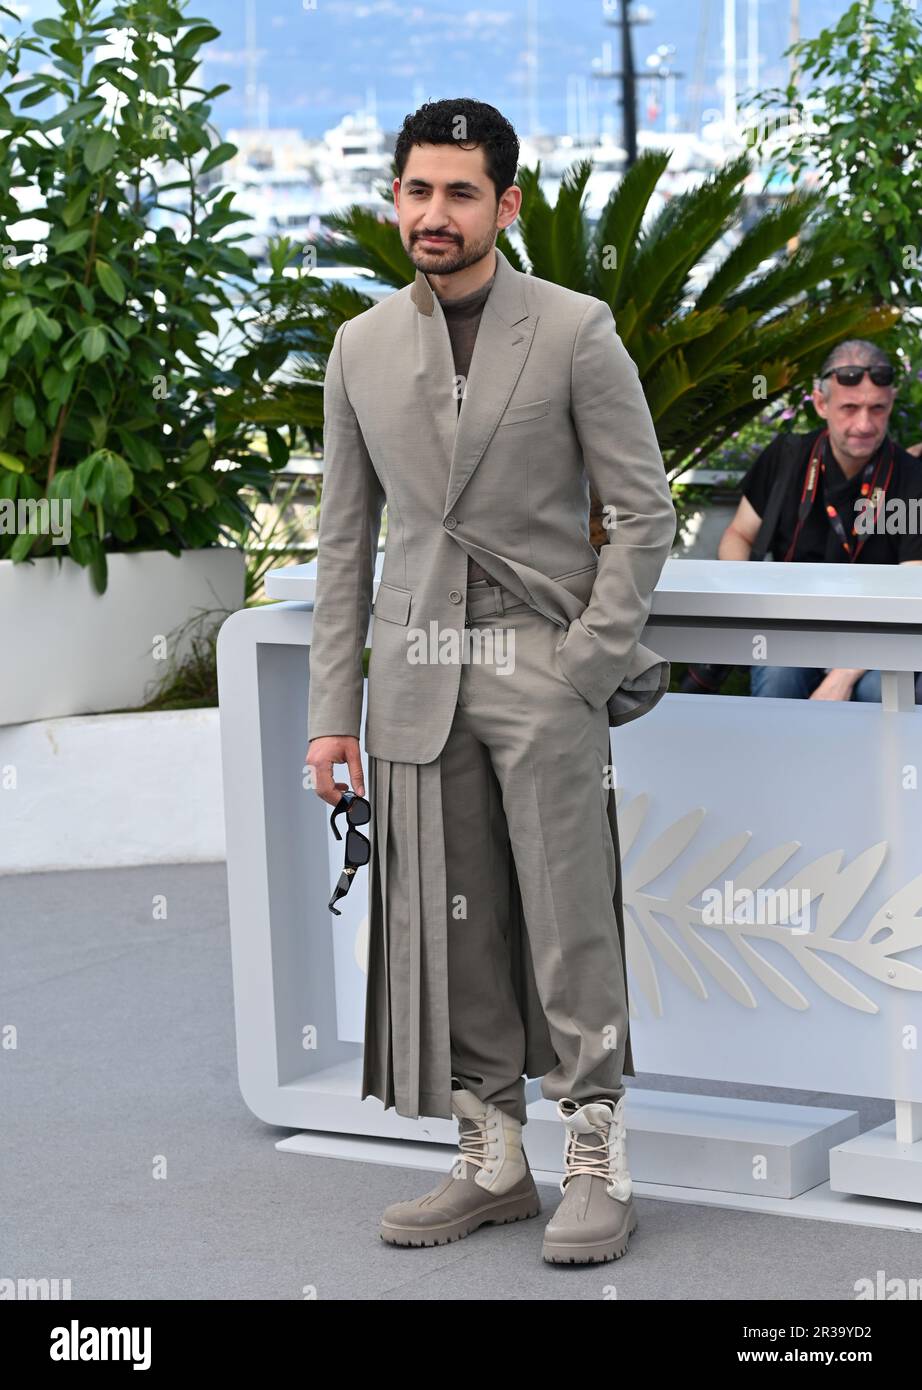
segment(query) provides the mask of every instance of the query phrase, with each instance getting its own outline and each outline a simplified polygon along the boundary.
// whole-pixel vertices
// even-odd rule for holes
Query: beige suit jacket
[[[610,307],[598,299],[517,271],[497,247],[496,279],[484,309],[460,411],[449,333],[439,302],[424,275],[339,327],[324,382],[324,458],[308,711],[309,738],[332,734],[360,735],[363,689],[362,654],[366,642],[381,513],[387,503],[386,551],[374,609],[365,744],[368,754],[390,760],[425,764],[440,755],[457,703],[469,554],[506,587],[561,627],[558,655],[565,677],[594,708],[607,703],[610,724],[620,724],[650,710],[669,685],[669,663],[639,643],[658,579],[676,536],[676,512],[637,370],[618,336]],[[615,522],[598,557],[589,541],[589,482]],[[421,632],[443,641],[443,658],[412,664],[409,639]]]

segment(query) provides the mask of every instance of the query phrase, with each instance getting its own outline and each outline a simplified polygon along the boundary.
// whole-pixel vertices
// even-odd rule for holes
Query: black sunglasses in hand
[[[345,791],[331,815],[331,826],[337,839],[341,840],[342,836],[336,824],[336,817],[342,812],[346,813],[348,825],[345,846],[345,864],[328,906],[335,915],[342,915],[334,904],[348,892],[358,867],[368,863],[370,858],[370,841],[354,827],[368,823],[371,818],[370,802],[351,791]]]

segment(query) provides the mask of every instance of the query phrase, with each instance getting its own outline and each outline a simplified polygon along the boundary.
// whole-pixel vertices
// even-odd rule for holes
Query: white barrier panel
[[[896,1126],[842,1142],[842,1112],[828,1123],[835,1190],[922,1204],[922,914],[922,792],[922,708],[914,706],[912,670],[922,668],[922,579],[915,567],[792,565],[670,560],[663,571],[643,641],[669,659],[751,663],[764,637],[770,664],[882,668],[884,704],[667,695],[648,716],[611,731],[623,868],[633,1051],[639,1071],[888,1098],[896,1102]],[[314,564],[275,572],[267,592],[288,602],[235,614],[222,628],[218,652],[231,924],[240,1084],[248,1106],[268,1123],[323,1131],[453,1143],[454,1122],[401,1117],[372,1098],[359,1101],[367,923],[364,874],[335,918],[326,907],[343,859],[329,826],[330,809],[304,784]],[[784,1118],[766,1105],[766,1141],[776,1146]],[[546,1114],[537,1083],[529,1083],[530,1121]],[[727,1167],[716,1142],[714,1172]]]

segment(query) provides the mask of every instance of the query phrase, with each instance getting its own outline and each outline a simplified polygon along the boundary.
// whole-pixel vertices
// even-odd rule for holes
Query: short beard
[[[410,243],[407,253],[415,267],[425,274],[448,275],[462,271],[482,259],[495,246],[495,235],[491,233],[485,240],[473,246],[463,247],[454,242],[453,249],[442,252],[434,252],[425,248],[414,238]]]

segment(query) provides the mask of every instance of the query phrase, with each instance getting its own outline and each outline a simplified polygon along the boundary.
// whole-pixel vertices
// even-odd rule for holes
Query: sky
[[[205,49],[205,83],[229,82],[234,90],[216,102],[213,117],[222,130],[267,117],[271,126],[295,127],[311,139],[372,99],[380,125],[393,132],[422,101],[466,95],[498,106],[520,132],[562,133],[568,129],[568,81],[586,77],[594,123],[620,130],[617,83],[591,78],[592,60],[603,58],[603,43],[612,44],[612,68],[620,67],[618,31],[611,24],[613,0],[491,0],[473,4],[447,0],[257,0],[189,0],[188,14],[210,20],[223,33]],[[693,120],[721,104],[723,0],[656,0],[648,6],[632,5],[632,13],[646,8],[652,20],[633,29],[637,70],[646,70],[646,57],[661,45],[674,44],[676,112]],[[748,17],[753,7],[758,16],[762,87],[785,81],[786,69],[782,54],[788,42],[788,7],[780,0],[736,0],[740,89],[746,86],[745,54]],[[808,37],[837,20],[845,6],[835,0],[801,0],[801,33]],[[536,15],[537,74],[530,99],[526,35],[528,13]],[[36,0],[15,6],[30,21],[58,13],[56,0]],[[639,104],[640,124],[665,129],[665,111],[652,118],[647,105],[654,87],[647,83]],[[251,15],[252,58],[248,60],[247,13]],[[251,100],[245,90],[251,77]]]

